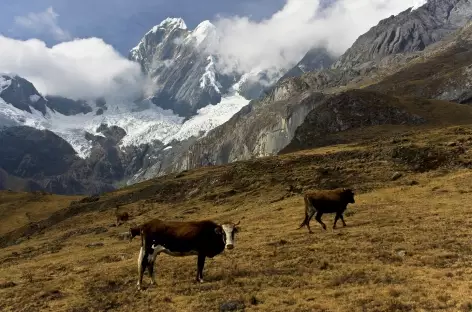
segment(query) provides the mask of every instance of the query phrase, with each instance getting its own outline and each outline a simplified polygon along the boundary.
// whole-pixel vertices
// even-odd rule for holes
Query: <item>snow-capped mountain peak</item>
[[[149,30],[135,47],[130,50],[129,59],[139,62],[139,60],[145,57],[144,54],[146,49],[156,49],[160,44],[165,43],[168,38],[171,37],[174,43],[178,42],[177,38],[181,36],[181,34],[187,35],[188,30],[186,24],[182,18],[167,18],[159,24],[153,27]]]
[[[156,32],[158,28],[163,28],[168,30],[171,29],[180,29],[187,30],[187,26],[185,22],[182,18],[165,18],[160,24],[155,26],[152,28],[153,32]]]
[[[216,36],[216,27],[208,20],[206,20],[202,22],[192,31],[191,37],[195,39],[196,41],[196,45],[198,46],[208,38],[215,38]]]

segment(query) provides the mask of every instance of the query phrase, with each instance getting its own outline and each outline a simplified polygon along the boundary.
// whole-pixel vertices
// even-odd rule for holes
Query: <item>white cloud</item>
[[[22,41],[0,36],[0,72],[19,75],[33,83],[38,90],[45,95],[59,95],[75,99],[80,98],[113,97],[132,98],[140,94],[147,82],[141,72],[139,65],[124,58],[111,46],[107,44],[102,40],[97,38],[79,39],[58,44],[50,48],[42,41],[35,39]]]
[[[213,45],[212,52],[221,55],[219,65],[229,71],[234,70],[241,73],[256,69],[287,68],[297,63],[312,46],[324,46],[335,55],[339,55],[352,45],[357,38],[374,26],[381,20],[393,14],[397,14],[406,9],[418,4],[418,0],[338,0],[322,10],[323,7],[320,0],[287,0],[285,6],[268,19],[257,22],[252,21],[245,17],[238,16],[218,19],[215,23],[219,32],[219,42]]]
[[[58,15],[51,6],[44,11],[37,13],[30,13],[26,16],[16,16],[14,20],[16,25],[22,27],[39,34],[47,33],[53,36],[54,40],[63,41],[71,39],[70,34],[59,26],[57,22]]]

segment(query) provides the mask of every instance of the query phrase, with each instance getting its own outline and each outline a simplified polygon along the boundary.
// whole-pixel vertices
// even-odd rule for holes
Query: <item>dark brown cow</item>
[[[338,219],[341,219],[343,226],[346,226],[343,216],[343,214],[349,203],[355,203],[354,197],[354,193],[351,189],[343,188],[339,188],[334,190],[324,190],[308,192],[304,194],[305,210],[305,219],[300,225],[299,229],[306,225],[311,235],[313,233],[310,228],[309,223],[311,219],[316,213],[315,220],[322,225],[323,229],[326,230],[326,226],[321,219],[322,215],[326,213],[336,213],[333,226],[335,230]]]
[[[237,224],[231,223],[225,223],[220,225],[212,221],[207,220],[203,221],[189,221],[185,222],[173,221],[165,221],[158,219],[154,219],[137,227],[130,228],[130,241],[134,236],[141,235],[141,247],[138,262],[138,272],[139,276],[137,284],[139,290],[141,286],[144,272],[147,267],[151,280],[151,284],[155,284],[154,266],[157,255],[163,253],[173,256],[186,256],[197,255],[197,271],[196,280],[203,283],[203,270],[206,257],[212,258],[222,252],[226,249],[234,249],[234,236],[238,229],[239,221]]]
[[[119,205],[116,205],[115,210],[116,224],[119,225],[120,225],[122,221],[125,222],[129,220],[130,219],[130,215],[126,211],[122,212],[119,212]]]

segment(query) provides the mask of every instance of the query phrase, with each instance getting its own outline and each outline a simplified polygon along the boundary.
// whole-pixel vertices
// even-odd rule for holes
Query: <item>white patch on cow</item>
[[[140,252],[138,258],[138,267],[141,268],[142,262],[144,255],[144,250],[142,246],[140,249]]]
[[[226,243],[225,247],[229,249],[233,248],[234,244],[233,237],[233,235],[232,235],[234,227],[230,225],[222,225],[223,230],[226,238]]]
[[[142,268],[142,261],[144,257],[144,248],[142,247],[141,246],[140,251],[138,258],[138,271],[140,275],[140,279],[139,277],[137,284],[138,289],[141,289],[141,283],[140,283]]]

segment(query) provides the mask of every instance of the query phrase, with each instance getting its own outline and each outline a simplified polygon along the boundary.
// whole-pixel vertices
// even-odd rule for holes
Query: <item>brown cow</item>
[[[130,218],[130,216],[127,211],[123,212],[119,212],[119,205],[116,205],[115,210],[116,223],[118,227],[121,223],[121,221],[125,222],[129,220]]]
[[[355,203],[354,197],[354,193],[351,189],[343,188],[339,188],[334,190],[324,190],[308,192],[304,194],[305,210],[305,219],[300,225],[299,229],[306,225],[311,235],[313,233],[310,228],[309,223],[311,219],[316,213],[315,220],[322,225],[323,229],[326,230],[326,225],[322,222],[321,218],[324,213],[336,213],[333,226],[335,230],[338,219],[341,219],[343,226],[346,226],[343,216],[343,214],[349,203]]]
[[[206,257],[212,258],[222,252],[226,249],[234,249],[234,236],[238,229],[239,221],[237,224],[231,223],[225,223],[220,225],[212,221],[207,220],[201,221],[189,221],[185,222],[177,221],[165,221],[158,219],[154,219],[138,227],[134,227],[130,228],[130,241],[134,236],[141,235],[141,246],[138,261],[138,272],[139,276],[137,284],[139,290],[141,286],[144,272],[147,267],[151,280],[151,284],[155,284],[154,266],[157,255],[163,253],[173,256],[186,256],[197,255],[197,271],[196,280],[203,283],[203,270]]]

